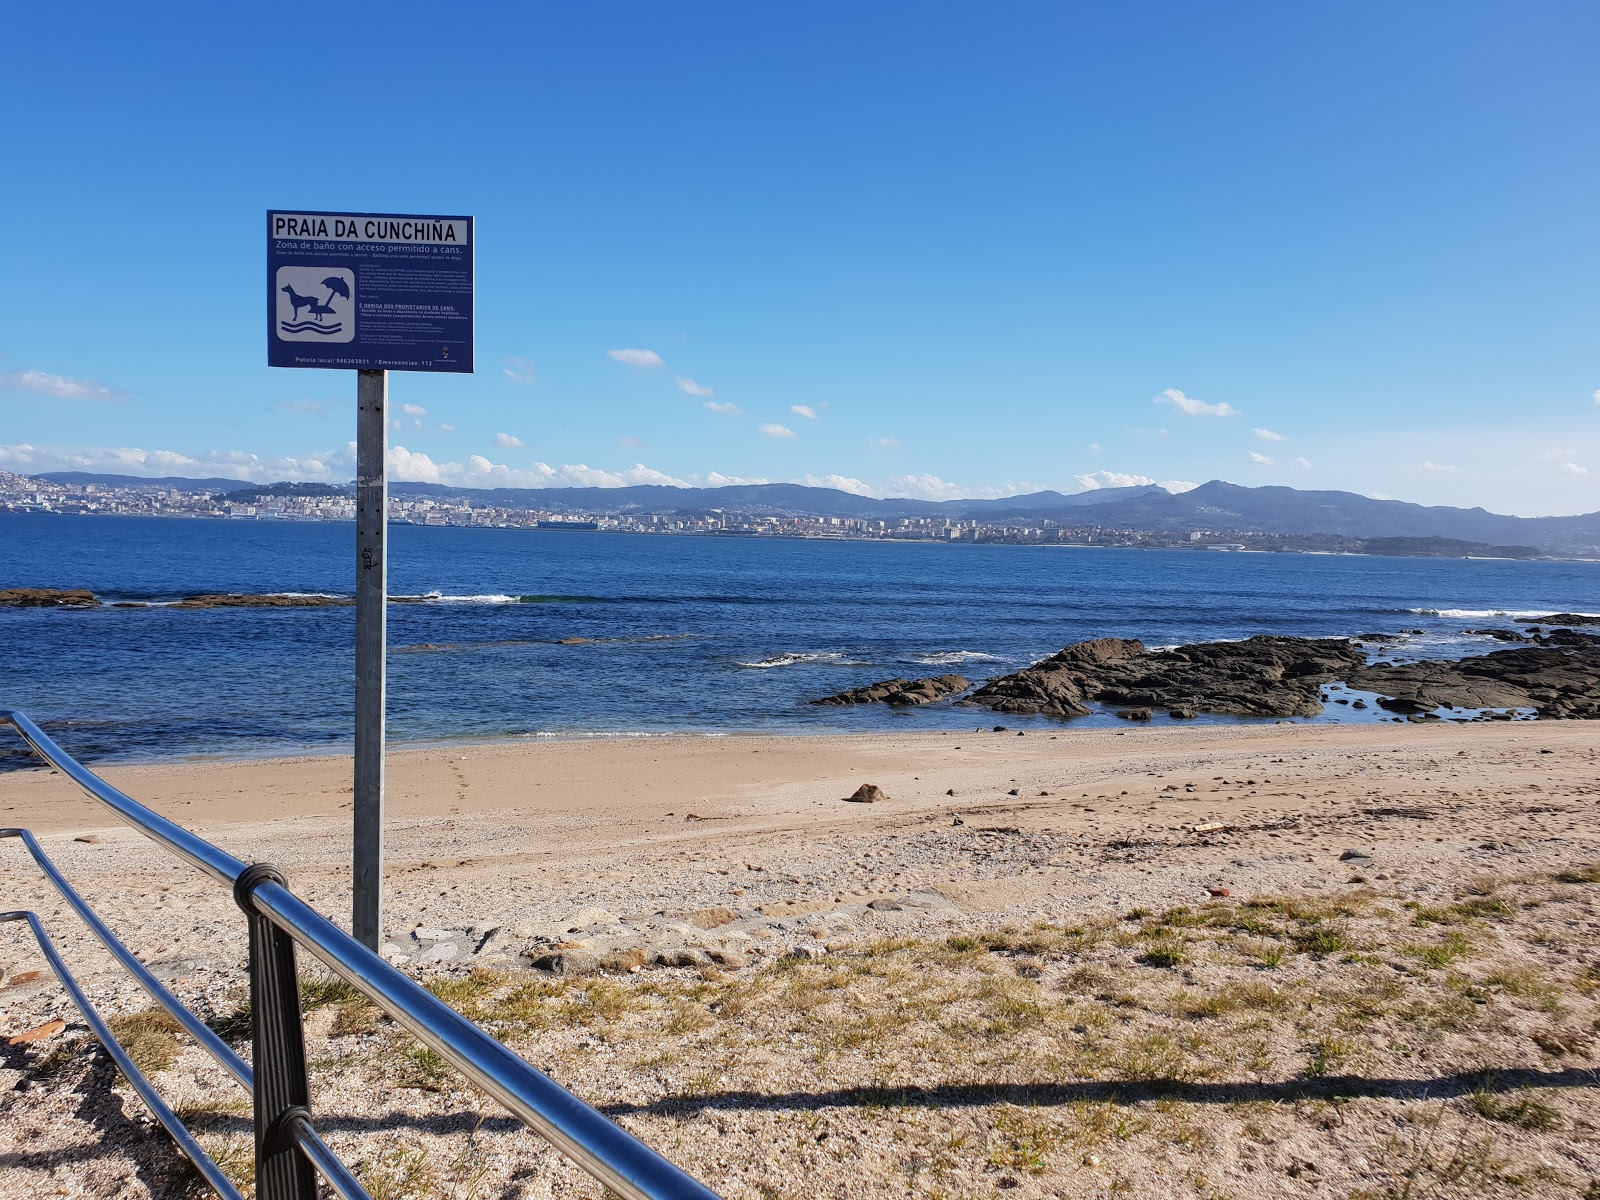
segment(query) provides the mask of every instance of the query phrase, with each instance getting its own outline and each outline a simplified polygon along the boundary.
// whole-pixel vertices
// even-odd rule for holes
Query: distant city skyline
[[[266,368],[262,331],[263,212],[273,206],[477,217],[477,375],[391,377],[393,478],[473,487],[800,482],[872,495],[941,499],[1156,483],[1176,491],[1215,478],[1539,515],[1600,510],[1600,297],[1595,282],[1600,87],[1589,62],[1600,10],[1560,0],[1533,8],[1429,2],[1311,9],[1252,4],[1221,15],[1170,2],[1125,9],[1026,3],[983,11],[948,4],[503,10],[418,39],[438,11],[405,4],[350,9],[353,30],[282,38],[251,10],[28,7],[10,22],[16,46],[0,94],[17,113],[0,213],[9,234],[0,309],[0,468],[344,482],[353,475],[354,380],[348,373]],[[393,95],[363,99],[372,78]]]

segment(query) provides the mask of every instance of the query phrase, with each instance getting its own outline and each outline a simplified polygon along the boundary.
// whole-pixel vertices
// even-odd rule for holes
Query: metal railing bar
[[[137,1068],[65,965],[51,939],[36,914],[29,911],[0,912],[0,923],[22,921],[28,924],[40,949],[54,973],[88,1023],[97,1038],[149,1110],[174,1140],[180,1151],[216,1192],[226,1200],[242,1200],[240,1193],[153,1088],[146,1076]]]
[[[18,828],[2,828],[0,839],[15,837],[21,840],[45,876],[106,948],[160,1006],[166,1011],[236,1080],[248,1090],[254,1087],[252,1070],[233,1049],[177,999],[105,925],[63,876],[44,852],[30,831]]]
[[[327,966],[592,1176],[628,1200],[720,1200],[717,1194],[514,1053],[303,902],[281,883],[263,880],[245,889],[250,905],[286,935],[305,946]],[[119,818],[198,869],[233,888],[248,865],[138,803],[79,764],[23,713],[0,709],[0,725],[11,725],[40,756],[68,777],[84,794],[110,808]]]
[[[0,725],[9,725],[43,758],[66,776],[85,794],[109,808],[123,821],[208,875],[231,886],[247,864],[139,803],[86,769],[67,753],[24,714],[13,710],[0,710]]]
[[[343,1200],[373,1200],[370,1195],[346,1165],[323,1140],[309,1120],[302,1116],[290,1122],[289,1131],[299,1149]]]
[[[628,1200],[718,1200],[717,1194],[541,1072],[319,914],[279,883],[265,882],[253,891],[253,901],[267,918],[306,947],[333,972],[356,989],[594,1177]]]

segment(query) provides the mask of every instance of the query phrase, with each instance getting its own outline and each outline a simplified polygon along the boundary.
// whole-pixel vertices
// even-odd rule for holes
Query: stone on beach
[[[866,803],[873,803],[890,799],[877,784],[862,784],[851,796],[845,798],[845,802]]]

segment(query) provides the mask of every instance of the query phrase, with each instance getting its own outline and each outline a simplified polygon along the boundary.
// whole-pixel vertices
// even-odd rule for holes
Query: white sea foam
[[[753,662],[735,661],[738,666],[755,669],[767,669],[812,662],[842,663],[847,662],[846,656],[838,652],[810,652],[808,653],[783,653],[764,659]]]
[[[966,662],[995,662],[1004,661],[998,656],[984,652],[972,651],[952,651],[948,652],[936,652],[912,656],[914,661],[928,665],[956,665]]]
[[[438,591],[432,591],[415,598],[426,601],[440,603],[513,604],[521,602],[521,596],[502,594],[479,594],[463,595],[443,594]]]
[[[1470,619],[1503,618],[1515,620],[1528,621],[1565,611],[1553,606],[1536,609],[1455,609],[1413,608],[1405,610],[1411,614],[1442,617],[1452,619]],[[1581,616],[1596,616],[1600,614],[1588,613],[1574,613]]]

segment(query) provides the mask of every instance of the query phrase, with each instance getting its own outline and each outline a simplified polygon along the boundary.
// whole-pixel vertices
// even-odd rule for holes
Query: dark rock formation
[[[1474,629],[1464,631],[1469,635],[1489,637],[1499,641],[1508,642],[1520,642],[1528,640],[1527,636],[1515,630],[1503,629]]]
[[[814,705],[843,706],[870,703],[883,703],[894,706],[913,706],[934,702],[965,691],[971,684],[967,678],[958,674],[952,674],[911,681],[897,678],[842,692],[835,695],[811,701]]]
[[[964,701],[1001,711],[1070,717],[1089,713],[1091,703],[1142,708],[1178,709],[1185,714],[1204,712],[1245,716],[1312,716],[1321,712],[1320,686],[1342,677],[1365,662],[1365,655],[1343,639],[1311,639],[1265,635],[1238,642],[1203,643],[1150,653],[1138,640],[1107,638],[1078,643],[1022,671],[989,682]]]
[[[1600,718],[1600,639],[1573,635],[1560,643],[1508,649],[1455,661],[1429,661],[1396,665],[1374,664],[1352,672],[1346,681],[1354,688],[1379,693],[1381,707],[1400,713],[1423,713],[1444,706],[1463,708],[1530,708],[1545,718]]]
[[[1571,626],[1600,625],[1600,616],[1589,614],[1560,613],[1541,617],[1532,623],[1536,624],[1554,626]]]
[[[98,601],[91,591],[84,589],[12,588],[0,590],[0,606],[15,607],[91,608],[98,605]]]
[[[203,594],[187,597],[175,603],[172,607],[185,608],[246,607],[316,607],[349,606],[354,604],[353,597],[317,595],[249,594]]]

